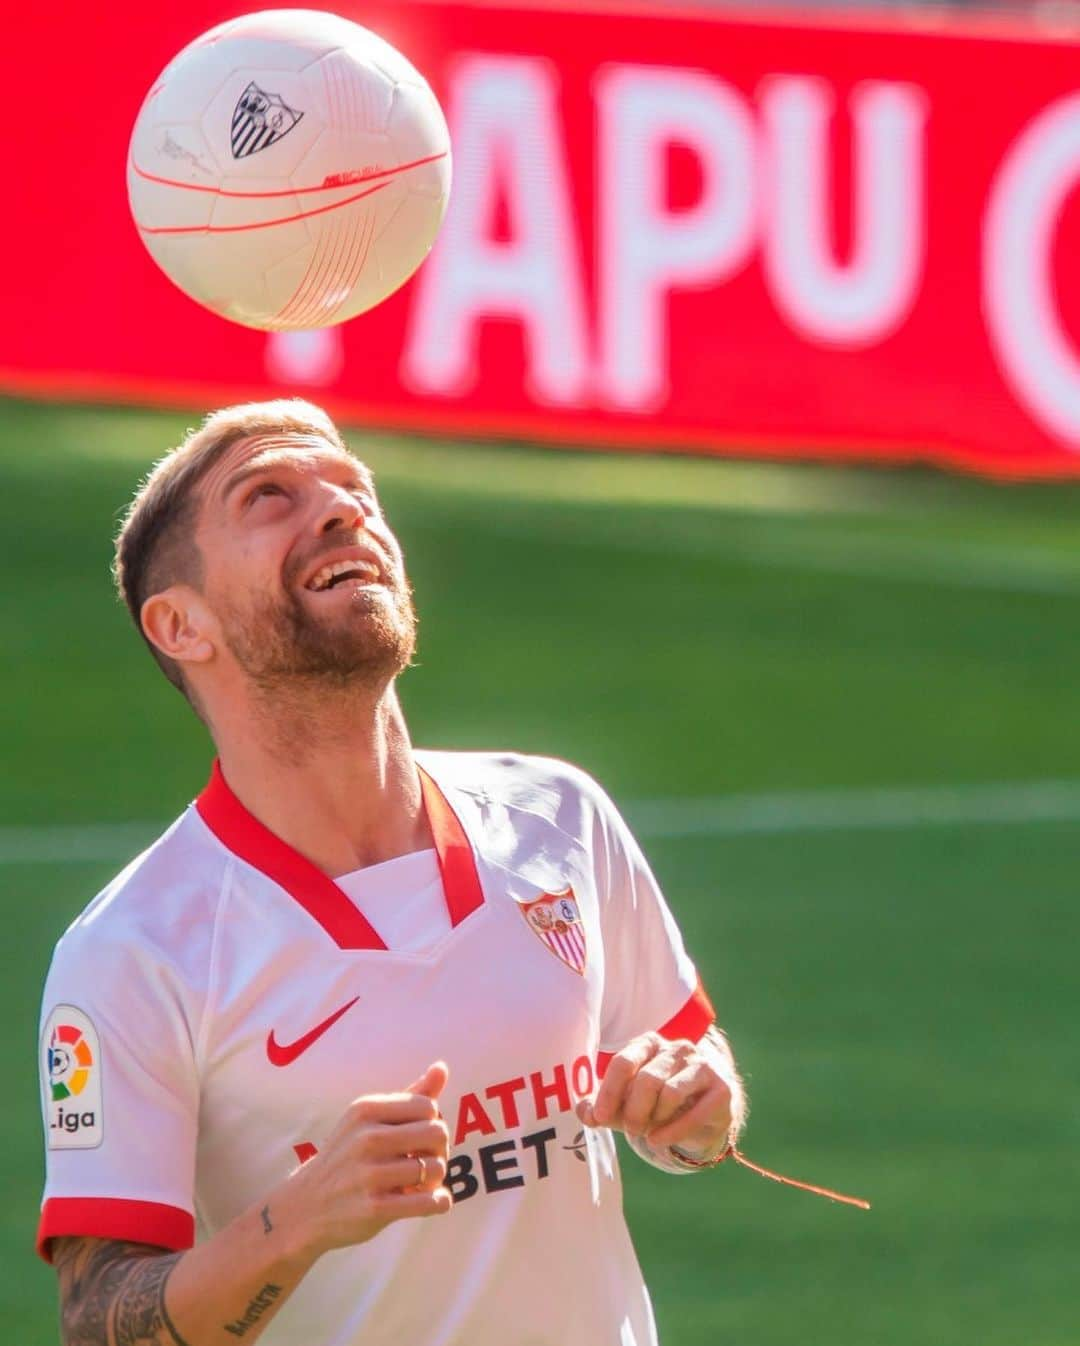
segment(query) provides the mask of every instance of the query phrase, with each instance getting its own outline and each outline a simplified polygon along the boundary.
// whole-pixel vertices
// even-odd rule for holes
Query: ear
[[[212,616],[201,595],[188,585],[177,584],[147,598],[141,608],[140,617],[143,631],[150,642],[165,655],[179,663],[197,664],[209,662],[215,655],[215,627]]]

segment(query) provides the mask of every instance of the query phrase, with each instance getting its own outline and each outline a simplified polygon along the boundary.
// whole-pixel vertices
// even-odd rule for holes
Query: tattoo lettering
[[[264,1232],[268,1234],[272,1232],[273,1226],[270,1219],[268,1205],[262,1208],[261,1215]]]
[[[224,1325],[225,1330],[236,1337],[243,1337],[269,1309],[282,1292],[282,1287],[271,1283],[266,1285],[249,1304],[242,1317]]]
[[[88,1239],[57,1239],[53,1259],[60,1278],[62,1331],[65,1346],[188,1346],[170,1319],[165,1303],[165,1289],[170,1274],[182,1254],[166,1254],[146,1244]]]

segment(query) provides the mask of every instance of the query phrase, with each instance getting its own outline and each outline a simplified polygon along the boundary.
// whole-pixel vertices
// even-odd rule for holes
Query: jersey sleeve
[[[638,1034],[658,1030],[664,1037],[698,1040],[714,1020],[715,1013],[686,949],[679,929],[637,841],[611,801],[597,789],[594,848],[605,966],[601,1019],[600,1065]]]
[[[46,983],[42,1010],[39,1066],[46,1154],[46,1183],[37,1238],[39,1255],[51,1261],[51,1240],[62,1234],[137,1241],[179,1251],[194,1243],[194,1178],[198,1090],[188,1006],[178,980],[151,948],[133,939],[104,946],[92,936],[93,923],[87,928],[74,927],[58,944]]]

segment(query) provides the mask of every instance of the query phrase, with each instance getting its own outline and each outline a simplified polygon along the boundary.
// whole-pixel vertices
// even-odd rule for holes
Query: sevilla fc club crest
[[[271,146],[291,131],[304,114],[289,107],[279,95],[264,91],[251,81],[242,93],[234,110],[231,129],[231,145],[234,158],[247,157]]]
[[[520,904],[520,909],[530,928],[556,956],[579,975],[584,975],[586,960],[586,934],[579,907],[570,887],[559,893],[544,894],[532,901]]]

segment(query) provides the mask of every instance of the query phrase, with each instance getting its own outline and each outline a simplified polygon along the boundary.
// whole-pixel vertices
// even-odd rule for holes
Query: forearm
[[[239,1339],[253,1344],[317,1259],[290,1223],[281,1189],[262,1205],[244,1213],[210,1239],[183,1253],[162,1253],[141,1245],[87,1239],[58,1241],[55,1258],[62,1285],[63,1346],[233,1346]]]
[[[184,1346],[224,1346],[241,1338],[250,1343],[255,1342],[313,1265],[317,1255],[289,1215],[284,1196],[278,1188],[261,1207],[249,1210],[211,1239],[184,1254],[169,1277],[165,1305]],[[166,1335],[165,1346],[176,1346]]]
[[[328,1250],[367,1242],[393,1221],[450,1213],[451,1193],[443,1186],[448,1164],[448,1131],[436,1104],[448,1077],[444,1062],[435,1062],[406,1092],[358,1097],[348,1106],[323,1148],[256,1204],[209,1240],[183,1253],[166,1253],[143,1244],[87,1238],[55,1239],[53,1253],[60,1281],[64,1346],[231,1346],[239,1339],[255,1342],[319,1257]],[[292,1333],[297,1341],[308,1340],[302,1323]]]

